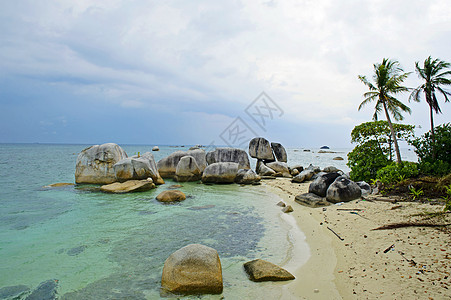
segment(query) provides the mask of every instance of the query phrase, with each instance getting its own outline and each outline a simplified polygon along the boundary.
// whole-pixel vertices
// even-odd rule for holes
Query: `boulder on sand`
[[[285,177],[291,178],[292,177],[289,170],[287,163],[281,162],[271,162],[266,164],[266,166],[270,168],[276,172],[277,173],[282,173],[282,176]]]
[[[261,177],[254,172],[253,170],[249,169],[240,169],[239,171],[238,169],[237,175],[235,179],[235,182],[239,184],[252,184],[261,180]]]
[[[295,200],[296,202],[302,205],[315,208],[317,207],[321,207],[330,205],[332,203],[330,203],[324,198],[312,193],[306,193],[295,196]]]
[[[272,142],[271,145],[271,147],[274,153],[276,160],[282,162],[287,162],[287,154],[285,149],[280,143],[276,143]]]
[[[257,163],[256,169],[256,173],[262,176],[273,176],[277,173],[275,171],[268,167],[260,160]]]
[[[299,174],[295,176],[292,180],[292,182],[297,183],[302,183],[302,182],[310,180],[315,174],[314,171],[306,169],[307,170],[304,170]]]
[[[113,165],[119,161],[127,157],[127,155],[121,147],[113,143],[106,143],[108,144],[96,145],[87,148],[81,151],[76,160],[75,181],[76,183],[99,184],[108,184],[116,181],[116,178]]]
[[[182,201],[186,199],[186,195],[182,192],[178,190],[168,190],[161,192],[156,198],[158,201],[163,202],[169,202]]]
[[[201,172],[199,167],[197,164],[196,160],[191,156],[185,156],[180,159],[180,160],[177,166],[175,176],[175,180],[179,182],[194,181],[198,181],[201,177]]]
[[[155,188],[155,184],[153,183],[151,179],[147,180],[131,180],[120,183],[121,182],[117,182],[110,184],[101,186],[100,190],[103,192],[110,193],[119,193],[140,192],[147,191],[151,189]]]
[[[180,249],[171,254],[166,260],[164,264],[161,281],[161,285],[163,290],[176,294],[218,294],[222,293],[223,289],[222,268],[218,253],[215,249],[199,244],[191,244]]]
[[[330,185],[334,182],[336,178],[340,177],[340,174],[336,173],[324,173],[316,178],[309,186],[309,193],[313,193],[321,197],[326,197],[326,192]]]
[[[162,178],[173,178],[175,175],[177,166],[181,158],[188,155],[194,157],[199,168],[202,172],[205,168],[207,164],[205,151],[202,149],[194,149],[196,150],[181,151],[177,151],[162,159],[158,161],[157,166],[159,172]]]
[[[207,163],[210,164],[221,162],[234,162],[239,164],[239,169],[250,169],[250,164],[248,154],[244,150],[236,148],[216,148],[216,149],[207,153],[206,156]]]
[[[267,161],[275,161],[275,158],[270,144],[269,141],[261,137],[257,138],[253,138],[249,143],[249,155],[254,158],[261,159]]]
[[[364,181],[360,181],[355,183],[360,187],[362,192],[362,196],[365,196],[371,194],[372,190],[371,186],[366,182]],[[345,177],[348,178],[349,180],[349,177]]]
[[[218,163],[214,163],[207,166],[204,171],[201,179],[203,183],[232,183],[235,181],[238,171],[239,167],[239,163],[227,162],[222,162]]]
[[[264,260],[260,259],[255,260],[251,261],[244,264],[244,268],[246,272],[249,276],[249,279],[256,282],[269,281],[283,281],[296,279],[293,275],[284,269],[274,264]]]
[[[360,187],[354,182],[344,176],[340,176],[331,184],[327,190],[326,200],[333,203],[346,202],[360,198],[362,191]]]

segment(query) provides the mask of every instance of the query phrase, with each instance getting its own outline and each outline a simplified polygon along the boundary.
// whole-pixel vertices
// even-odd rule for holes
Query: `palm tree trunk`
[[[431,105],[430,106],[430,113],[431,129],[432,147],[432,156],[434,160],[436,158],[435,143],[435,135],[434,128],[433,113],[433,109]]]
[[[396,135],[390,118],[388,112],[385,101],[383,104],[384,110],[391,133],[395,149],[397,159],[397,163],[399,164],[402,162],[398,144],[396,137]]]

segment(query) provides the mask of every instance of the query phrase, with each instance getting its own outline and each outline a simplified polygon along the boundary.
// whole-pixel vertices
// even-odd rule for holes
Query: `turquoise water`
[[[245,262],[257,258],[263,258],[278,264],[286,263],[290,255],[290,226],[282,220],[280,210],[275,204],[281,199],[268,193],[260,186],[218,185],[206,185],[195,183],[184,183],[180,189],[189,196],[187,200],[176,204],[162,204],[155,200],[156,195],[175,183],[170,181],[154,190],[148,192],[122,195],[111,195],[98,192],[95,186],[44,188],[48,184],[59,182],[74,182],[75,161],[78,154],[87,145],[53,145],[25,144],[21,145],[3,144],[0,148],[0,288],[24,284],[34,289],[39,283],[49,279],[59,279],[58,295],[63,299],[160,299],[160,279],[164,261],[171,253],[188,244],[199,243],[215,248],[218,252],[222,262],[224,282],[224,297],[230,299],[252,299],[262,297],[277,298],[280,293],[280,283],[254,283],[248,280],[241,265]],[[150,151],[152,146],[122,146],[129,155]],[[161,152],[153,152],[157,160],[176,150],[172,147],[160,147]],[[219,295],[203,297],[217,299]]]

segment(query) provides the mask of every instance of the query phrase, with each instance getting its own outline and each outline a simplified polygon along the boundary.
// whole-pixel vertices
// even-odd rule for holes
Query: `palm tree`
[[[435,94],[436,90],[445,97],[445,102],[449,102],[448,95],[451,95],[451,93],[443,89],[442,86],[451,85],[451,80],[445,77],[451,74],[451,70],[445,71],[450,65],[450,63],[438,59],[432,60],[431,55],[424,61],[423,68],[419,67],[419,62],[415,62],[416,72],[420,79],[424,79],[424,83],[413,90],[409,97],[409,101],[412,100],[419,102],[421,93],[423,90],[426,101],[430,108],[431,134],[432,140],[435,141],[434,125],[433,116],[433,112],[437,113],[441,113],[441,110]]]
[[[403,81],[407,78],[410,73],[404,73],[398,61],[394,60],[394,61],[384,58],[381,64],[373,64],[375,73],[373,76],[374,84],[368,81],[365,76],[358,75],[358,78],[371,90],[363,95],[365,98],[358,108],[359,112],[366,104],[376,100],[375,111],[372,119],[376,121],[378,118],[378,114],[383,110],[385,114],[391,133],[398,163],[401,163],[401,157],[395,132],[390,118],[390,114],[398,121],[403,119],[401,112],[406,112],[411,113],[410,108],[405,105],[394,97],[396,94],[408,91],[409,89],[401,85]]]

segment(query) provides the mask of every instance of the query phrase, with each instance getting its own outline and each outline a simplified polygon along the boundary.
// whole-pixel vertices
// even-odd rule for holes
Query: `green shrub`
[[[423,136],[412,141],[411,143],[416,149],[415,151],[419,158],[420,168],[421,172],[425,174],[442,176],[451,173],[451,127],[450,123],[448,123],[435,127],[435,139],[432,138],[431,132],[426,132]]]
[[[402,162],[401,164],[393,163],[390,164],[377,171],[377,177],[383,184],[396,183],[402,181],[406,179],[411,178],[418,176],[419,172],[418,168],[418,164],[413,162]]]
[[[363,180],[369,182],[376,177],[378,170],[388,165],[390,161],[377,145],[377,141],[371,140],[356,146],[348,155],[348,161],[347,165],[351,168],[350,176],[353,181],[359,181]]]

